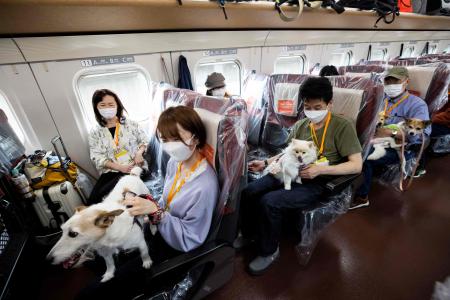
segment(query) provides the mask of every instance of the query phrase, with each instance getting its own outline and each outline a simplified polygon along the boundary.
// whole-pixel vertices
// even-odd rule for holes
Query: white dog
[[[152,263],[144,237],[139,221],[129,214],[122,202],[124,199],[124,192],[130,191],[136,194],[149,194],[149,190],[140,178],[142,168],[136,167],[131,170],[130,174],[121,178],[108,196],[100,203],[92,205],[88,207],[81,207],[77,208],[76,213],[65,223],[61,227],[63,231],[62,236],[46,257],[55,264],[63,263],[65,267],[70,268],[79,265],[80,259],[87,248],[91,249],[95,251],[104,258],[106,265],[106,271],[102,277],[102,283],[114,277],[115,267],[113,255],[120,250],[139,248],[143,263],[142,266],[147,269],[151,267]],[[152,232],[157,231],[153,225]]]
[[[298,174],[301,167],[309,165],[317,160],[317,149],[314,143],[315,142],[292,139],[291,143],[283,151],[280,157],[274,161],[265,169],[263,174],[272,174],[276,178],[283,182],[285,190],[291,190],[291,182],[295,180],[297,183],[302,184],[301,179]]]

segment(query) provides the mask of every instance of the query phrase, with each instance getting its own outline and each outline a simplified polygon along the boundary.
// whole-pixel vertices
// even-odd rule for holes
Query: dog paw
[[[367,158],[367,160],[375,160],[373,156],[371,155],[370,154]]]
[[[299,176],[296,180],[296,183],[301,184],[302,184],[302,181],[300,177]]]
[[[102,278],[101,282],[105,282],[109,280],[114,277],[114,273],[105,273],[102,277]]]
[[[291,190],[291,186],[289,185],[287,186],[286,184],[284,188],[286,189],[284,190]]]
[[[142,263],[143,268],[148,269],[150,268],[152,264],[152,260],[147,260],[143,261],[143,265]]]

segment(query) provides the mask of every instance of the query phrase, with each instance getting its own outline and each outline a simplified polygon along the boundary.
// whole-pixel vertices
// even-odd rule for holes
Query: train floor
[[[450,273],[450,156],[429,159],[427,166],[427,174],[423,177],[415,180],[410,190],[404,193],[396,192],[391,188],[375,184],[370,196],[370,206],[352,211],[347,213],[326,229],[306,267],[300,266],[296,259],[293,241],[288,238],[283,239],[280,247],[281,257],[263,276],[253,277],[246,272],[246,268],[255,253],[251,248],[238,253],[236,257],[233,279],[224,286],[210,295],[207,299],[334,299],[375,299],[416,300],[431,299],[435,281],[443,281]],[[94,274],[88,269],[83,267],[75,270],[64,270],[59,267],[50,266],[42,270],[43,281],[40,286],[37,299],[53,300],[60,299],[72,299],[76,292],[94,278]]]

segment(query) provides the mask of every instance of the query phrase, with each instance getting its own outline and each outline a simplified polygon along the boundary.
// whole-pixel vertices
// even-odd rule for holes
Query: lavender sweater
[[[204,160],[193,174],[186,181],[184,185],[174,197],[171,203],[169,211],[166,211],[158,227],[159,232],[167,243],[173,248],[180,251],[187,252],[200,246],[205,240],[209,232],[211,223],[212,215],[215,208],[218,197],[219,189],[217,177],[213,168]],[[171,159],[168,163],[164,187],[163,195],[159,202],[160,207],[165,207],[168,194],[173,183],[177,168],[177,162]]]

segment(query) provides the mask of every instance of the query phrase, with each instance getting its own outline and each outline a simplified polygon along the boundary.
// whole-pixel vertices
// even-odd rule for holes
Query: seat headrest
[[[333,99],[331,111],[335,114],[344,116],[356,122],[360,108],[364,92],[364,90],[353,89],[333,87]]]
[[[259,106],[260,104],[261,98],[262,100],[264,90],[267,80],[268,77],[264,77],[260,80],[255,80],[257,79],[246,81],[242,95],[242,97],[245,101],[246,102],[248,111],[250,111],[253,109],[254,105]]]
[[[372,73],[371,72],[365,73],[359,73],[347,72],[345,75],[345,76],[354,77],[371,78]]]
[[[275,112],[278,114],[292,117],[297,116],[298,110],[298,104],[300,84],[296,83],[278,83],[275,85],[274,98],[274,104],[273,102]]]
[[[218,131],[220,122],[223,120],[224,116],[212,112],[205,109],[199,108],[193,108],[199,115],[206,129],[206,144],[203,149],[202,153],[207,159],[210,165],[216,168],[215,161],[216,163],[217,147]]]
[[[423,99],[425,99],[428,90],[430,85],[433,78],[436,67],[425,67],[413,66],[407,68],[409,73],[409,77],[410,83],[409,81],[408,89],[411,93],[416,95]]]

